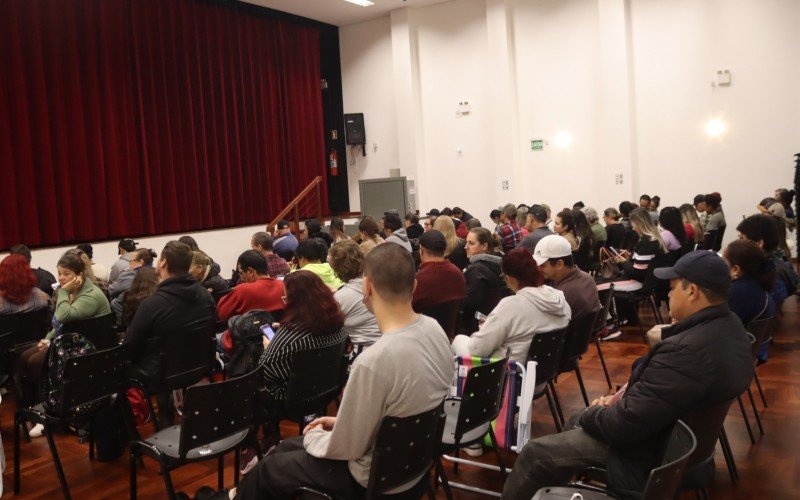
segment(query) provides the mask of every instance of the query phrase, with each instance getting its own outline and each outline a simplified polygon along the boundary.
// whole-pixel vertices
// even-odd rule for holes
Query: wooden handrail
[[[288,214],[294,209],[295,211],[295,219],[299,218],[299,204],[316,188],[317,217],[320,218],[322,210],[319,187],[323,179],[321,176],[317,176],[280,212],[273,219],[267,226],[267,230],[271,232],[275,226],[281,219],[285,219]],[[295,220],[296,224],[299,221]]]

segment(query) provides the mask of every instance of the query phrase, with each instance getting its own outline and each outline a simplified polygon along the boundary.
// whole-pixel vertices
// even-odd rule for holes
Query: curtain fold
[[[0,174],[4,182],[1,200],[0,249],[18,243],[39,246],[255,224],[267,221],[312,180],[326,171],[320,76],[319,33],[317,29],[247,12],[229,5],[193,0],[12,0],[0,2],[0,148]],[[322,210],[327,212],[327,195],[323,182]]]

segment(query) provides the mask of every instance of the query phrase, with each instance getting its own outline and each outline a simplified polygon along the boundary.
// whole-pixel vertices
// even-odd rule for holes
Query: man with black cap
[[[536,204],[530,207],[527,214],[527,220],[525,221],[525,227],[529,234],[523,238],[519,245],[527,249],[533,254],[539,241],[546,236],[554,234],[547,226],[547,211],[543,206]]]
[[[503,498],[529,500],[540,487],[566,484],[575,474],[590,466],[608,469],[608,485],[621,496],[639,496],[651,469],[660,464],[664,438],[679,418],[689,424],[702,419],[705,411],[730,402],[746,390],[753,378],[753,364],[749,340],[740,320],[728,309],[727,300],[731,282],[728,268],[723,259],[711,252],[695,251],[684,256],[672,268],[660,268],[655,271],[657,277],[670,280],[670,313],[675,323],[663,330],[663,340],[652,348],[632,372],[623,395],[600,397],[578,417],[578,426],[561,433],[532,440],[525,445],[505,485]]]
[[[118,246],[118,252],[119,258],[112,266],[110,271],[108,284],[111,285],[119,276],[123,272],[129,269],[132,253],[132,252],[136,250],[136,242],[131,239],[127,238],[119,241]]]
[[[274,235],[273,248],[273,252],[288,262],[292,260],[296,249],[299,244],[298,240],[291,232],[288,221],[282,219],[277,223]]]
[[[466,295],[466,282],[462,272],[445,258],[446,242],[444,235],[436,229],[424,233],[419,239],[421,264],[416,274],[417,285],[413,295],[412,306],[418,311],[423,308],[457,300],[463,300]]]

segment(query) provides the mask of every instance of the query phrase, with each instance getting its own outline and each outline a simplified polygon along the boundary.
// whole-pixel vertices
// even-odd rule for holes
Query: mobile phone
[[[613,247],[609,247],[612,252],[617,255],[620,255],[619,251]]]
[[[475,314],[475,319],[480,321],[481,319],[485,319],[488,317],[482,313],[478,311],[476,311]]]
[[[261,328],[262,333],[267,339],[271,341],[273,338],[275,334],[274,330],[272,328],[269,324],[264,324]]]

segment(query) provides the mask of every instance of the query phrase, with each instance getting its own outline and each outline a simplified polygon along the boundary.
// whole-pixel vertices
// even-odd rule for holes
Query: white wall
[[[507,201],[524,202],[546,201],[556,210],[579,200],[601,209],[645,193],[662,195],[662,206],[683,204],[700,192],[720,191],[730,225],[753,212],[755,203],[778,187],[789,187],[793,178],[793,154],[800,151],[800,128],[795,123],[800,111],[800,94],[796,90],[800,67],[795,63],[800,34],[795,25],[800,16],[800,2],[792,0],[457,0],[429,7],[395,11],[390,18],[343,28],[340,34],[346,112],[365,112],[367,138],[379,136],[381,147],[397,153],[387,161],[378,156],[359,161],[359,170],[351,172],[351,206],[358,207],[357,179],[385,176],[395,160],[418,177],[420,209],[458,205],[485,220],[488,210]],[[709,139],[702,128],[710,117],[721,117],[729,128],[719,139]],[[711,88],[718,69],[730,69],[733,80],[731,87]],[[558,131],[568,131],[575,140],[567,150],[556,149],[552,142]],[[471,114],[457,118],[455,105],[465,98],[471,102]],[[531,152],[529,142],[534,137],[551,141],[542,152]],[[387,95],[387,74],[394,78],[395,96]],[[500,191],[500,181],[510,179],[511,190]],[[615,185],[614,174],[623,174],[623,185]]]

